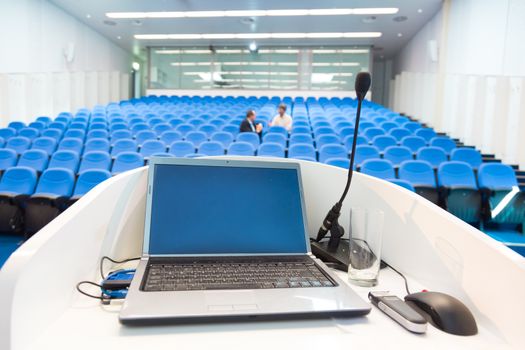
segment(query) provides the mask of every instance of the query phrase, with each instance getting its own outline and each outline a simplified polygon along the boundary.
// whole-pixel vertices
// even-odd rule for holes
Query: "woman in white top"
[[[284,127],[289,131],[291,130],[292,126],[292,117],[286,113],[287,106],[284,104],[280,104],[278,108],[278,114],[275,116],[270,124],[270,126],[280,126]]]

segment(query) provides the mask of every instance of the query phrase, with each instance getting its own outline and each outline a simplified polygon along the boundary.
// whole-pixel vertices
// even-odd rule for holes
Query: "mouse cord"
[[[103,256],[100,261],[100,273],[101,277],[103,280],[107,278],[106,277],[104,271],[104,264],[105,260],[107,260],[115,264],[120,264],[132,261],[140,260],[141,258],[142,257],[138,257],[121,260],[115,260],[107,256]]]
[[[402,277],[404,281],[405,287],[407,294],[411,294],[410,290],[409,289],[407,278],[399,271],[387,263],[383,260],[382,260],[384,264],[398,274]]]

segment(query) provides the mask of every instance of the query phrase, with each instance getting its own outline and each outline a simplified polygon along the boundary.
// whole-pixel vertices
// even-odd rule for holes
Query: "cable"
[[[115,264],[120,264],[132,261],[140,260],[141,258],[142,257],[138,257],[126,259],[119,261],[120,260],[115,260],[107,256],[103,256],[101,259],[100,264],[100,273],[101,277],[103,280],[106,279],[103,266],[105,260],[107,260]]]
[[[407,278],[399,271],[387,263],[383,260],[382,260],[384,264],[398,274],[403,278],[405,285],[405,287],[407,294],[411,294],[410,290],[409,289]]]
[[[80,288],[81,285],[86,284],[87,284],[98,287],[102,289],[102,286],[96,283],[89,281],[80,281],[76,286],[77,291],[82,294],[88,297],[96,299],[103,301],[106,301],[110,299],[110,298],[105,296],[104,293],[101,293],[101,296],[98,296],[90,294],[84,291]]]

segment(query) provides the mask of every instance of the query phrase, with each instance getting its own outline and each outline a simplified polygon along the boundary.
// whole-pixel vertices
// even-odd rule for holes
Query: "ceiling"
[[[68,0],[50,0],[55,4],[125,49],[139,56],[145,47],[228,45],[248,45],[251,40],[136,40],[134,34],[191,34],[214,33],[277,33],[320,32],[381,32],[382,36],[378,38],[358,39],[273,39],[257,40],[258,46],[295,45],[336,45],[340,46],[373,45],[375,55],[389,57],[393,55],[441,8],[442,0],[351,0],[287,0],[156,0],[92,0],[88,1]],[[370,23],[365,23],[366,15],[274,17],[253,17],[253,23],[245,24],[242,17],[212,18],[140,19],[110,19],[106,17],[105,12],[191,11],[234,10],[312,9],[349,8],[370,8],[373,7],[399,7],[398,14],[379,15]],[[393,18],[405,15],[406,21],[398,22]],[[114,23],[107,24],[108,20]]]

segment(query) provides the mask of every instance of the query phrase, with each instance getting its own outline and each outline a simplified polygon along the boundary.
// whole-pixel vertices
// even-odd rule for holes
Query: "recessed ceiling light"
[[[86,18],[90,19],[91,17],[91,15],[90,14],[86,14]]]
[[[404,35],[402,33],[398,33],[397,35],[398,37],[402,37]]]
[[[138,71],[140,68],[140,64],[137,62],[133,62],[132,64],[132,68],[136,71]]]
[[[120,40],[123,38],[121,36],[117,36],[117,39]]]
[[[423,8],[422,10],[421,8],[417,10],[418,13],[422,13],[423,12]]]
[[[139,40],[190,40],[215,39],[220,40],[231,39],[297,39],[320,38],[330,38],[334,39],[341,38],[375,38],[383,36],[381,32],[324,32],[320,33],[223,33],[201,34],[136,34],[134,37]]]
[[[396,8],[342,8],[340,9],[313,9],[271,10],[237,10],[215,11],[180,11],[148,12],[109,12],[105,15],[110,18],[121,19],[165,18],[200,18],[223,17],[262,17],[266,16],[270,17],[275,16],[323,16],[346,15],[370,15],[395,14],[400,10]]]

